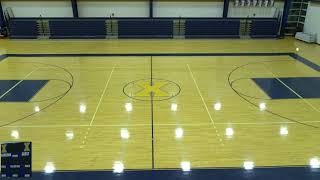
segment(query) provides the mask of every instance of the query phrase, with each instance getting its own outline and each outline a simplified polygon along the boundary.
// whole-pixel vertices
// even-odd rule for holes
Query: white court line
[[[98,103],[92,118],[90,123],[88,127],[85,135],[82,141],[82,146],[81,144],[80,148],[83,148],[87,140],[88,134],[89,136],[89,130],[90,132],[93,123],[95,119],[97,113],[101,104],[103,98],[105,94],[108,87],[110,81],[112,77],[113,71],[114,73],[115,67],[118,65],[114,65],[107,80],[106,84],[103,91],[101,95]]]
[[[271,69],[265,66],[263,66],[266,70],[270,72],[274,78],[275,78],[282,84],[292,92],[296,95],[307,104],[313,109],[318,112],[320,112],[320,110],[318,109],[308,101],[305,99],[291,88],[278,78],[271,70]]]
[[[68,69],[74,69],[89,70],[93,69],[106,70],[110,70],[110,68],[102,67],[75,67],[69,66]],[[52,67],[42,67],[39,69],[52,69]]]
[[[133,127],[139,127],[150,126],[150,124],[116,124],[114,125],[68,125],[26,125],[14,126],[10,126],[0,127],[3,128],[57,128],[76,127],[122,127],[126,126]],[[244,122],[234,123],[230,122],[226,123],[214,123],[217,125],[269,125],[288,124],[297,124],[299,123],[288,121],[290,122],[266,122],[258,123]],[[212,124],[210,123],[197,123],[193,124],[154,124],[154,126],[207,126]],[[304,123],[320,123],[320,121],[304,121]]]
[[[0,96],[0,100],[1,99],[6,95],[17,86],[21,83],[34,72],[40,68],[36,68],[36,69],[27,74],[24,78],[23,76],[23,79],[18,82],[12,87],[3,94]]]
[[[113,73],[115,69],[116,65],[115,66],[114,65],[107,81],[104,89],[102,94],[101,95],[95,111],[90,123],[90,125],[91,127],[93,123],[99,108],[101,104],[103,98],[105,94],[107,89]]]
[[[221,136],[220,134],[216,126],[215,127],[215,122],[214,122],[212,117],[206,104],[201,92],[199,87],[196,81],[189,65],[188,63],[187,65],[188,69],[193,80],[198,92],[199,96],[200,96],[206,110],[213,126],[216,132],[216,134],[219,139],[219,142],[220,140],[222,146],[224,146],[224,142],[223,144]]]
[[[90,125],[92,126],[88,125],[27,125],[23,126],[25,125],[15,126],[6,126],[4,127],[13,128],[57,128],[74,127],[115,127],[132,126],[137,126],[135,127],[142,126],[150,126],[150,124],[143,124],[129,125],[125,124],[127,125],[123,125],[117,124],[119,125]]]
[[[319,112],[320,112],[317,108],[308,101],[301,96],[291,88],[288,86],[282,81],[278,78],[276,76],[276,79],[291,91],[306,103],[312,108],[316,111]]]
[[[208,114],[212,124],[214,125],[215,123],[213,120],[213,119],[210,113],[203,97],[201,92],[199,88],[192,72],[189,65],[187,63],[187,66],[189,70],[191,76],[194,82],[198,92],[200,96],[206,110]]]

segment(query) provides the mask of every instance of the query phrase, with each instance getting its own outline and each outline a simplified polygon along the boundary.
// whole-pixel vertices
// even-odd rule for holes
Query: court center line
[[[18,82],[12,87],[3,94],[0,96],[0,100],[1,99],[6,95],[17,86],[21,83],[27,78],[34,72],[38,70],[40,68],[37,68],[35,69],[29,73],[24,77],[23,78],[23,79]]]
[[[152,91],[150,94],[151,102],[150,100],[151,104],[151,127],[152,133],[151,131],[152,135],[152,169],[156,168],[155,167],[155,157],[154,142],[154,138],[155,140],[154,135],[154,102],[153,97],[154,95]],[[150,86],[153,86],[153,58],[151,55],[150,62]]]
[[[268,68],[264,63],[264,66],[263,66],[266,70],[270,72],[274,78],[287,88],[297,96],[307,104],[313,109],[318,112],[320,112],[320,110],[318,110],[315,106],[305,99],[291,88],[287,85],[281,80],[277,77],[275,73],[272,72],[270,68]]]
[[[192,79],[193,79],[195,85],[197,89],[199,95],[207,112],[213,126],[216,132],[216,134],[219,139],[219,142],[220,140],[222,146],[224,146],[224,142],[223,144],[221,136],[220,134],[211,115],[207,106],[201,92],[199,87],[194,76],[190,67],[188,63],[187,65],[188,69]]]

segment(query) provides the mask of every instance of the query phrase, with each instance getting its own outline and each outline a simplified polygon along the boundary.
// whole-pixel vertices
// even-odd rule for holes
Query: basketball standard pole
[[[5,25],[5,21],[4,17],[3,12],[1,1],[1,0],[0,1],[0,29],[2,29]]]
[[[79,17],[78,12],[77,0],[71,0],[72,7],[73,15],[74,18],[78,18]]]
[[[288,17],[292,0],[285,0],[284,2],[284,6],[282,18],[280,29],[280,37],[284,37],[285,33],[285,29],[287,25]]]
[[[223,18],[227,18],[228,16],[229,4],[229,0],[224,0],[223,14]]]
[[[149,18],[153,18],[153,0],[149,0]]]

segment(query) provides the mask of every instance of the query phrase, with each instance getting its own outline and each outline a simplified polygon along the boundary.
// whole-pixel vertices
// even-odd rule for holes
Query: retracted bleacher
[[[101,38],[105,38],[106,34],[106,30],[105,21],[104,19],[98,20],[100,19],[69,19],[65,20],[61,19],[54,19],[56,20],[51,20],[49,21],[50,31],[50,38],[55,39],[59,39],[64,38],[68,39],[87,38],[95,38],[99,39]]]
[[[138,20],[130,19],[120,19],[122,20],[118,20],[118,37],[121,38],[172,38],[173,36],[173,21],[171,20],[159,19],[136,19]]]
[[[186,38],[239,38],[239,32],[240,20],[238,19],[189,19],[191,20],[186,20],[186,24],[185,35]]]
[[[253,19],[252,22],[250,36],[253,38],[276,38],[278,33],[279,29],[280,22],[276,19],[272,18],[274,19],[261,19],[259,20]]]
[[[36,39],[39,35],[38,31],[37,22],[36,20],[18,19],[13,19],[15,20],[11,20],[9,24],[10,34],[10,38],[15,39]]]
[[[101,39],[113,36],[117,38],[173,38],[176,26],[175,22],[184,22],[179,25],[179,31],[183,32],[183,38],[240,38],[243,34],[243,22],[251,22],[247,29],[247,36],[253,38],[274,38],[278,37],[279,25],[279,20],[276,18],[251,18],[247,19],[235,18],[168,18],[85,18],[12,18],[10,21],[10,37],[23,39],[32,38],[38,38],[44,35],[54,39],[75,38],[79,39],[86,38],[97,38]],[[42,28],[44,24],[47,28]]]

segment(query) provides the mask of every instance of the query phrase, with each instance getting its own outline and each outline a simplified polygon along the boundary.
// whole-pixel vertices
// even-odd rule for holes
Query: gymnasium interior
[[[67,180],[274,180],[320,180],[320,0],[0,0],[0,126],[1,164],[0,179]]]

